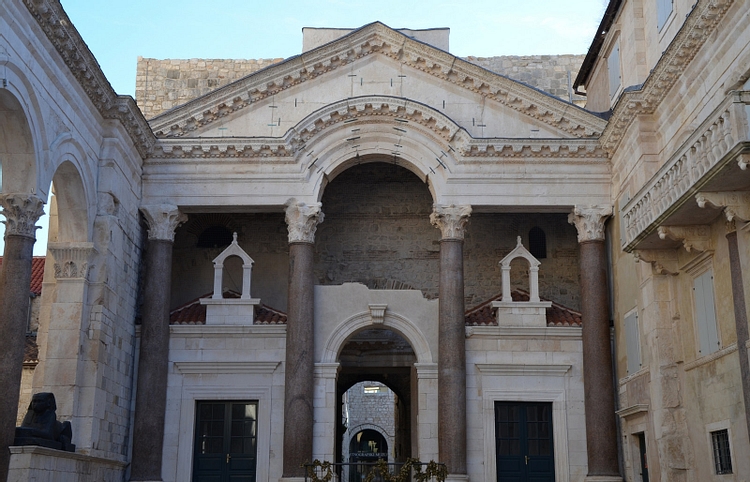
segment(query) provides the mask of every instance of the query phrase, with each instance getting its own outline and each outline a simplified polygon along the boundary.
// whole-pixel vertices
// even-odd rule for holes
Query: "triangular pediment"
[[[573,105],[521,83],[491,72],[376,22],[365,26],[332,42],[259,71],[151,119],[152,130],[161,138],[228,137],[282,137],[315,111],[348,98],[378,95],[400,97],[427,105],[449,117],[473,137],[540,138],[585,138],[598,137],[606,125],[605,121]]]

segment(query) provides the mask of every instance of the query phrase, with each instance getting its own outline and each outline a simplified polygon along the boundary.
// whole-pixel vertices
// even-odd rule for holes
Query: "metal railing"
[[[433,462],[426,463],[411,459],[401,463],[387,463],[382,459],[378,461],[361,461],[345,463],[316,462],[305,464],[305,482],[444,482],[447,471],[445,464]]]

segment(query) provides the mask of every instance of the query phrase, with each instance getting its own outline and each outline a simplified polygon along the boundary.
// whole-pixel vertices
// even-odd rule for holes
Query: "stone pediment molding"
[[[640,89],[623,93],[615,107],[606,128],[600,138],[603,148],[610,153],[616,150],[629,127],[637,116],[653,114],[680,77],[685,69],[708,39],[712,36],[727,11],[736,0],[697,0],[685,22]]]
[[[712,249],[711,232],[710,226],[706,225],[689,225],[685,226],[660,226],[657,231],[660,238],[664,240],[668,238],[682,243],[687,252],[697,251],[704,252]]]
[[[730,192],[701,192],[696,195],[696,200],[700,208],[704,208],[708,205],[717,209],[723,209],[724,213],[728,222],[734,222],[738,220],[745,222],[750,221],[750,192],[736,191]]]
[[[46,0],[24,0],[25,5],[65,63],[99,113],[106,119],[118,120],[125,128],[142,158],[146,158],[156,139],[142,113],[131,96],[117,95],[106,78],[99,65],[58,1]]]
[[[224,265],[227,258],[234,256],[239,257],[242,261],[243,274],[241,300],[251,299],[251,283],[252,269],[254,261],[239,245],[237,241],[237,232],[233,233],[233,242],[215,258],[213,259],[214,269],[214,282],[213,299],[223,299],[223,292],[222,288]]]
[[[283,91],[349,64],[368,55],[383,55],[403,64],[475,93],[575,137],[596,137],[602,133],[606,125],[604,120],[586,111],[543,92],[465,61],[446,52],[413,39],[380,23],[376,22],[365,26],[335,41],[259,71],[152,119],[151,126],[158,137],[186,137],[191,132],[209,125],[215,121]]]

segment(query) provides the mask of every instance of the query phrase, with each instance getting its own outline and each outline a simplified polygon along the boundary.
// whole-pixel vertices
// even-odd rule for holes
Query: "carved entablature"
[[[436,205],[433,206],[433,211],[430,216],[430,220],[431,224],[441,230],[442,240],[450,239],[463,240],[465,227],[471,214],[472,208],[468,205]]]
[[[730,192],[701,192],[696,195],[696,200],[700,208],[705,208],[707,205],[717,209],[722,209],[728,222],[735,222],[738,220],[747,223],[750,219],[750,192],[738,191]]]
[[[317,225],[324,221],[324,214],[322,211],[322,203],[317,203],[310,205],[291,199],[286,204],[285,219],[288,229],[288,239],[289,243],[314,243]]]
[[[142,113],[131,96],[117,95],[106,78],[99,65],[81,37],[68,18],[59,1],[45,0],[24,0],[24,3],[82,88],[95,107],[104,118],[118,120],[126,129],[141,157],[145,160],[156,139]]]
[[[17,193],[0,195],[0,205],[3,209],[0,212],[5,218],[3,222],[6,226],[5,235],[14,235],[35,238],[35,231],[41,227],[35,224],[43,214],[44,201],[36,196],[31,194]]]
[[[711,228],[706,225],[689,225],[687,226],[660,226],[657,231],[660,238],[664,240],[668,238],[682,243],[687,252],[697,251],[702,252],[712,249]]]
[[[736,160],[728,155],[736,144],[750,140],[745,125],[747,121],[746,106],[750,105],[750,96],[745,92],[733,92],[728,97],[672,156],[641,190],[623,209],[624,235],[624,249],[629,252],[636,247],[636,243],[656,230],[658,226],[658,222],[687,202],[691,201],[694,192],[693,187],[699,182],[703,183],[705,175],[714,175],[724,166]]]
[[[56,279],[83,280],[87,280],[89,271],[93,268],[92,260],[96,256],[97,251],[92,243],[49,243],[48,248],[54,259],[54,275]]]
[[[295,163],[294,155],[295,149],[283,139],[271,138],[253,138],[251,139],[211,139],[207,140],[199,139],[160,139],[156,144],[149,158],[150,164],[159,163],[152,160],[160,159],[188,159],[255,158],[280,159]]]
[[[605,238],[604,228],[605,222],[612,214],[613,209],[611,205],[597,205],[595,206],[576,206],[568,217],[568,222],[576,226],[578,241],[580,243],[590,241],[603,241]]]
[[[147,221],[148,225],[148,240],[164,240],[173,242],[176,228],[181,224],[187,221],[187,215],[179,211],[177,206],[166,204],[152,205],[141,206],[140,209]]]
[[[472,159],[492,158],[492,162],[496,162],[496,158],[517,159],[522,162],[547,158],[572,159],[578,162],[608,162],[607,154],[600,146],[597,140],[581,139],[541,139],[537,140],[521,139],[471,139],[466,142],[461,150],[461,154],[465,162]]]
[[[675,249],[665,249],[661,250],[649,249],[647,250],[635,250],[632,252],[636,262],[644,261],[651,264],[654,273],[662,275],[677,275],[679,272],[679,263],[677,253]]]
[[[604,149],[610,153],[616,150],[634,119],[639,116],[653,114],[676,82],[681,78],[684,71],[705,43],[712,35],[728,10],[737,0],[698,0],[692,8],[681,28],[643,85],[639,90],[624,92],[615,107],[609,122],[600,139]]]
[[[253,74],[241,80],[202,97],[200,106],[192,108],[190,113],[179,109],[158,116],[151,122],[157,137],[182,137],[197,129],[203,128],[220,119],[304,82],[347,65],[367,55],[383,55],[397,62],[456,85],[576,137],[596,137],[602,133],[606,125],[605,121],[581,109],[573,108],[568,104],[511,79],[494,73],[428,45],[412,39],[378,22],[359,29],[339,40]]]

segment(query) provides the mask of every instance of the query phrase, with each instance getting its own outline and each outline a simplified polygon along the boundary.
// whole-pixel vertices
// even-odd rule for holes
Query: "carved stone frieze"
[[[657,220],[664,218],[664,214],[675,209],[691,198],[694,186],[705,181],[705,175],[716,172],[717,164],[733,162],[727,155],[737,143],[749,140],[746,128],[742,127],[746,117],[745,108],[750,102],[742,92],[734,92],[719,106],[671,158],[664,165],[641,190],[623,209],[626,251],[634,248],[634,241],[644,237],[657,228]],[[737,138],[735,133],[744,133],[744,138]]]
[[[732,222],[736,219],[745,222],[750,221],[750,192],[738,191],[730,192],[701,192],[696,195],[696,200],[700,208],[704,208],[708,205],[718,209],[723,209],[727,221]]]
[[[679,273],[679,264],[676,250],[672,249],[665,249],[663,250],[634,250],[632,253],[636,261],[637,262],[642,261],[650,263],[654,272],[654,273],[664,275],[675,275]]]
[[[279,158],[294,161],[294,150],[285,140],[269,138],[254,138],[245,140],[239,139],[213,139],[206,141],[199,139],[182,140],[178,139],[162,139],[157,142],[149,158],[150,160],[167,159],[189,159],[244,158]]]
[[[612,215],[613,209],[612,205],[596,205],[594,206],[576,206],[568,217],[568,222],[576,226],[578,242],[580,243],[588,241],[601,241],[605,240],[604,231],[605,220]]]
[[[93,266],[91,263],[97,251],[94,247],[93,243],[49,243],[48,248],[54,259],[54,274],[56,279],[87,279],[89,271]]]
[[[442,239],[454,239],[463,240],[465,228],[472,211],[471,205],[436,205],[433,206],[433,211],[430,216],[430,220],[431,224],[441,230]]]
[[[317,203],[310,205],[291,199],[286,203],[285,219],[288,229],[288,239],[289,243],[314,243],[317,225],[324,221],[324,214],[322,211],[322,203]]]
[[[552,140],[546,139],[537,141],[525,139],[472,139],[465,144],[461,152],[463,159],[483,158],[521,158],[524,163],[531,159],[548,158],[569,158],[590,160],[592,162],[609,162],[606,153],[600,146],[597,140],[579,139]]]
[[[161,204],[157,205],[151,205],[141,206],[140,210],[144,215],[148,224],[148,240],[164,240],[173,242],[176,228],[181,224],[187,221],[187,215],[179,211],[177,206],[166,204]]]
[[[6,225],[5,235],[15,235],[35,238],[35,231],[41,227],[35,224],[44,213],[43,209],[44,201],[33,194],[17,193],[10,193],[12,194],[0,195],[0,206],[2,206],[1,214],[5,217],[5,221],[1,221]]]
[[[736,0],[698,0],[688,15],[683,25],[649,76],[640,89],[623,93],[614,109],[606,128],[600,138],[603,148],[610,153],[616,150],[629,127],[637,116],[654,112],[704,44],[713,34],[727,11]]]
[[[660,238],[664,240],[668,238],[682,243],[687,252],[698,251],[703,252],[711,249],[711,231],[710,226],[704,225],[690,225],[686,226],[660,226],[657,231]]]
[[[189,115],[178,109],[155,118],[151,124],[158,137],[182,137],[217,120],[301,83],[337,69],[367,55],[384,55],[400,63],[466,89],[576,137],[597,137],[604,129],[607,122],[581,109],[571,109],[570,105],[506,77],[501,76],[428,45],[411,39],[377,22],[349,34],[347,42],[335,42],[253,74],[242,80],[204,96],[201,105]]]
[[[115,93],[88,47],[70,21],[59,1],[47,0],[24,0],[24,4],[35,19],[48,39],[53,45],[100,114],[106,119],[119,120],[125,128],[142,158],[146,158],[155,141],[152,131],[132,97],[119,95]]]

